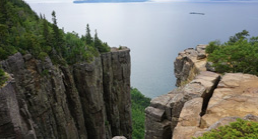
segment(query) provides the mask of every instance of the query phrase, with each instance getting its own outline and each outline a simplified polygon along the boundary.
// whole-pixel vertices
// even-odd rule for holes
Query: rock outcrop
[[[126,48],[119,50],[112,48],[111,52],[103,54],[96,58],[90,63],[84,62],[75,64],[72,66],[61,66],[53,65],[51,61],[47,56],[45,60],[36,60],[31,54],[22,55],[18,53],[1,62],[2,68],[14,78],[8,81],[5,86],[0,88],[0,138],[92,138],[111,138],[119,135],[131,138],[132,127],[131,116],[130,79],[130,50]]]
[[[175,61],[174,62],[174,73],[177,80],[176,81],[176,86],[181,86],[186,84],[193,80],[196,75],[197,75],[199,71],[206,71],[206,55],[205,50],[207,45],[198,45],[197,44],[196,49],[190,48],[187,49],[182,52],[179,53]]]
[[[155,138],[189,139],[193,137],[201,136],[205,132],[209,131],[223,125],[227,125],[228,123],[236,121],[237,118],[243,118],[248,120],[257,121],[258,111],[258,77],[253,75],[238,73],[227,73],[222,76],[214,72],[206,71],[206,58],[205,49],[206,45],[198,45],[196,49],[188,49],[180,53],[175,62],[175,73],[177,78],[177,83],[180,87],[164,95],[158,97],[151,100],[150,106],[145,109],[146,116],[145,127],[146,127],[145,138]]]
[[[205,112],[206,103],[210,98],[215,87],[219,80],[220,76],[217,74],[212,72],[204,71],[199,74],[194,80],[185,86],[172,91],[167,94],[158,97],[151,100],[150,106],[145,110],[146,116],[145,126],[146,128],[145,138],[172,138],[172,133],[175,131],[182,131],[182,129],[188,129],[189,125],[187,124],[191,124],[195,127],[200,124],[200,115]],[[192,122],[193,120],[197,120],[196,122]],[[184,110],[187,108],[189,110]],[[192,107],[192,109],[189,108]]]

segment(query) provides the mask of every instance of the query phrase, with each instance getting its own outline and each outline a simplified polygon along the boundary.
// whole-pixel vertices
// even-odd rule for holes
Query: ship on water
[[[196,14],[201,15],[205,15],[205,13],[192,12],[189,13],[192,14]]]
[[[75,3],[118,3],[133,2],[145,2],[149,0],[76,0],[72,2]]]

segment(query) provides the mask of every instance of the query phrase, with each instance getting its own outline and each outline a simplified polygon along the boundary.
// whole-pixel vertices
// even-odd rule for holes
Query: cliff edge
[[[179,54],[174,63],[177,81],[176,85],[180,87],[164,95],[162,95],[151,100],[150,106],[146,108],[145,112],[146,114],[145,129],[146,127],[145,138],[154,139],[170,138],[177,139],[189,139],[193,137],[201,136],[205,132],[218,127],[219,126],[228,124],[230,122],[236,121],[236,118],[242,118],[257,121],[258,111],[258,77],[250,74],[234,73],[226,73],[224,76],[214,72],[208,71],[206,67],[207,55],[205,52],[206,45],[198,45],[195,49],[189,48]]]
[[[49,57],[47,57],[43,60],[38,60],[29,54],[24,55],[17,53],[5,60],[1,62],[2,69],[13,77],[4,86],[0,88],[0,138],[79,138],[112,138],[113,136],[122,135],[128,138],[131,138],[132,129],[131,114],[130,81],[130,69],[131,65],[130,58],[130,50],[124,47],[120,50],[113,48],[111,52],[105,53],[95,58],[91,63],[83,62],[75,64],[71,66],[63,66],[53,65]]]

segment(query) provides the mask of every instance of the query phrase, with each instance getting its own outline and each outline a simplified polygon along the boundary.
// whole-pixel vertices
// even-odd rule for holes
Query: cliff
[[[177,85],[180,87],[164,95],[152,99],[149,107],[147,107],[145,111],[146,115],[146,120],[145,124],[146,130],[145,137],[150,139],[154,138],[159,139],[165,138],[182,139],[190,138],[200,136],[205,132],[218,127],[222,125],[226,125],[230,122],[236,121],[236,118],[243,118],[249,120],[257,121],[258,111],[258,77],[250,74],[234,73],[226,73],[224,76],[214,72],[207,71],[206,65],[207,66],[205,50],[206,45],[198,45],[195,50],[191,48],[181,52],[174,62],[175,66],[175,74],[177,78]]]
[[[191,48],[186,49],[182,52],[179,53],[175,61],[174,62],[174,73],[177,80],[176,81],[176,86],[181,86],[186,84],[189,82],[193,79],[194,79],[195,75],[197,75],[199,71],[206,71],[206,61],[207,59],[205,51],[207,45],[204,45],[200,44],[202,45],[197,45],[195,49]]]
[[[84,62],[75,64],[71,66],[59,66],[53,64],[48,56],[43,60],[38,60],[29,54],[24,55],[17,53],[8,57],[8,59],[1,61],[1,65],[5,72],[9,73],[11,77],[4,86],[0,88],[0,138],[79,138],[112,138],[113,136],[122,135],[131,139],[132,126],[131,117],[130,79],[130,50],[126,48],[119,50],[112,48],[111,52],[105,53],[96,58],[90,63]]]

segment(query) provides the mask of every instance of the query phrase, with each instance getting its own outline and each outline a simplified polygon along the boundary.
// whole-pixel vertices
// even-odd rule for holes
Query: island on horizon
[[[74,0],[73,3],[119,3],[134,2],[145,2],[150,0]]]

